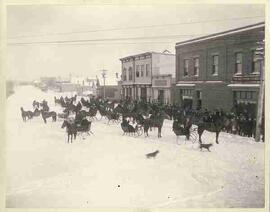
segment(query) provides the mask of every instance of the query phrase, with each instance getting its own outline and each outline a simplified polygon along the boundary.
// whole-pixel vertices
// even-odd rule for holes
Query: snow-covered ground
[[[65,130],[61,128],[62,121],[52,122],[51,118],[45,125],[41,117],[37,117],[30,121],[23,123],[19,107],[23,106],[25,110],[32,109],[33,100],[47,100],[51,109],[60,112],[62,108],[54,105],[53,97],[61,94],[52,92],[44,93],[31,86],[16,87],[15,94],[7,98],[6,131],[6,166],[7,176],[6,207],[107,207],[238,207],[264,207],[264,144],[255,142],[251,139],[225,133],[220,134],[220,144],[212,147],[211,152],[199,151],[197,144],[188,143],[184,144],[184,137],[179,138],[180,145],[176,144],[176,137],[171,130],[172,122],[166,119],[162,132],[162,139],[157,139],[157,130],[150,132],[150,138],[126,136],[122,136],[120,124],[113,124],[107,125],[107,121],[103,120],[93,122],[92,127],[94,134],[84,140],[80,137],[72,144],[65,143],[67,138]],[[215,135],[209,132],[204,132],[202,139],[204,143],[214,143]],[[161,151],[155,159],[146,159],[145,155],[156,150]]]

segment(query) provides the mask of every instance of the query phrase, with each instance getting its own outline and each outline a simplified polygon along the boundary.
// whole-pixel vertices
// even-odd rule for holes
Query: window
[[[234,98],[240,100],[252,100],[256,99],[256,92],[254,91],[234,91]]]
[[[136,77],[139,77],[140,73],[140,66],[138,65],[136,65]]]
[[[218,70],[219,56],[218,55],[214,55],[212,58],[212,75],[218,75]]]
[[[194,58],[194,75],[197,76],[199,75],[199,58]]]
[[[191,96],[192,94],[192,90],[190,89],[182,89],[181,92],[182,95]]]
[[[123,71],[123,81],[126,81],[127,79],[127,74],[126,76],[127,72],[126,74],[126,68],[124,68]]]
[[[133,68],[129,67],[129,72],[128,70],[129,76],[129,80],[132,80],[132,69]]]
[[[141,65],[141,77],[145,76],[144,75],[144,65]]]
[[[235,74],[242,74],[242,53],[239,52],[235,54]]]
[[[253,57],[252,64],[252,73],[257,73],[257,74],[261,73],[263,62],[262,57],[261,59],[259,55],[256,55],[256,51],[253,51],[252,53]]]
[[[185,59],[184,62],[184,76],[187,76],[188,74],[188,72],[189,60]]]
[[[146,75],[147,77],[150,76],[150,65],[148,64],[146,64]]]

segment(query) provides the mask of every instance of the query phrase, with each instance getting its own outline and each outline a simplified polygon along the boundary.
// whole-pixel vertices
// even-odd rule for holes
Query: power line
[[[112,43],[106,42],[90,42],[92,43],[88,42],[84,43],[83,42],[79,43],[48,43],[50,44],[45,43],[44,45],[85,45],[83,46],[88,45],[121,45],[125,44],[129,45],[130,43],[130,45],[135,44],[137,45],[142,44],[172,44],[171,40],[170,42],[168,41],[164,41],[166,42],[110,42]],[[17,46],[23,46],[23,44],[10,44],[8,45]],[[40,43],[35,43],[38,44]],[[173,45],[175,44],[174,42]]]
[[[138,40],[157,39],[171,39],[175,38],[184,37],[199,36],[203,34],[187,34],[185,35],[175,35],[159,36],[141,37],[134,37],[118,38],[114,38],[96,39],[85,39],[69,40],[65,40],[47,41],[27,42],[16,42],[6,43],[9,45],[23,45],[40,44],[55,44],[74,43],[79,43],[90,42],[109,41],[113,41],[132,40]]]
[[[252,19],[255,18],[264,18],[264,16],[255,16],[251,17],[242,17],[236,18],[220,19],[212,20],[196,21],[184,22],[169,24],[151,25],[142,26],[126,27],[112,28],[95,30],[81,31],[66,32],[52,33],[43,34],[35,35],[27,35],[13,36],[8,38],[8,39],[25,38],[32,37],[36,37],[51,36],[58,35],[75,34],[79,34],[97,32],[113,31],[122,30],[126,30],[137,29],[146,28],[165,27],[163,26],[167,27],[181,25],[194,24],[203,23],[220,22],[224,22],[234,20]]]

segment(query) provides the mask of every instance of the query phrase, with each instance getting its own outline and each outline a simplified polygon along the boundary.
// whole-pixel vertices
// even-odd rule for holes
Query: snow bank
[[[38,117],[25,123],[22,122],[20,111],[21,105],[27,110],[32,108],[32,103],[34,99],[38,101],[47,100],[51,109],[57,111],[63,111],[60,107],[54,105],[54,96],[60,97],[59,93],[49,92],[45,93],[31,86],[24,86],[16,89],[15,94],[10,97],[7,102],[7,120],[6,124],[7,136],[6,148],[7,168],[7,207],[131,207],[264,207],[264,144],[255,142],[251,139],[225,133],[220,134],[220,144],[213,146],[210,153],[206,151],[199,151],[198,145],[190,142],[185,143],[184,137],[179,138],[180,146],[176,142],[176,137],[171,130],[172,122],[168,120],[165,121],[161,139],[157,139],[157,130],[151,131],[150,138],[126,136],[122,136],[121,125],[113,124],[108,125],[106,120],[94,121],[91,129],[95,133],[84,140],[79,136],[75,142],[71,144],[66,143],[67,138],[65,130],[61,128],[62,121],[43,123],[42,118]],[[215,134],[206,131],[201,138],[206,143],[215,143]],[[146,159],[145,155],[156,150],[161,151],[154,159]]]

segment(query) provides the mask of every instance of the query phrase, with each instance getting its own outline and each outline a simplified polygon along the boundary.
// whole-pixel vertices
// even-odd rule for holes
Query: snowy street
[[[150,131],[150,137],[146,138],[144,136],[134,137],[127,135],[123,135],[120,124],[112,123],[108,125],[106,119],[93,121],[91,130],[94,134],[83,139],[80,135],[72,144],[68,144],[66,130],[61,128],[63,120],[59,119],[53,123],[50,117],[45,125],[40,115],[26,122],[22,121],[20,107],[33,111],[32,103],[34,99],[40,102],[44,99],[48,101],[49,109],[58,112],[62,112],[62,108],[54,103],[54,96],[60,97],[61,93],[55,93],[49,90],[46,94],[33,86],[24,86],[15,88],[15,93],[7,99],[6,120],[6,171],[7,175],[6,202],[6,207],[26,207],[30,208],[43,207],[182,207],[264,207],[264,151],[265,147],[264,143],[257,143],[251,138],[237,136],[222,132],[219,139],[220,144],[215,144],[215,134],[205,131],[202,137],[203,143],[214,143],[210,153],[206,150],[200,151],[197,143],[186,142],[183,136],[179,138],[179,144],[176,143],[176,137],[172,130],[172,121],[166,119],[162,131],[162,138],[157,139],[157,129]],[[145,154],[159,150],[159,154],[153,159],[147,159]]]

